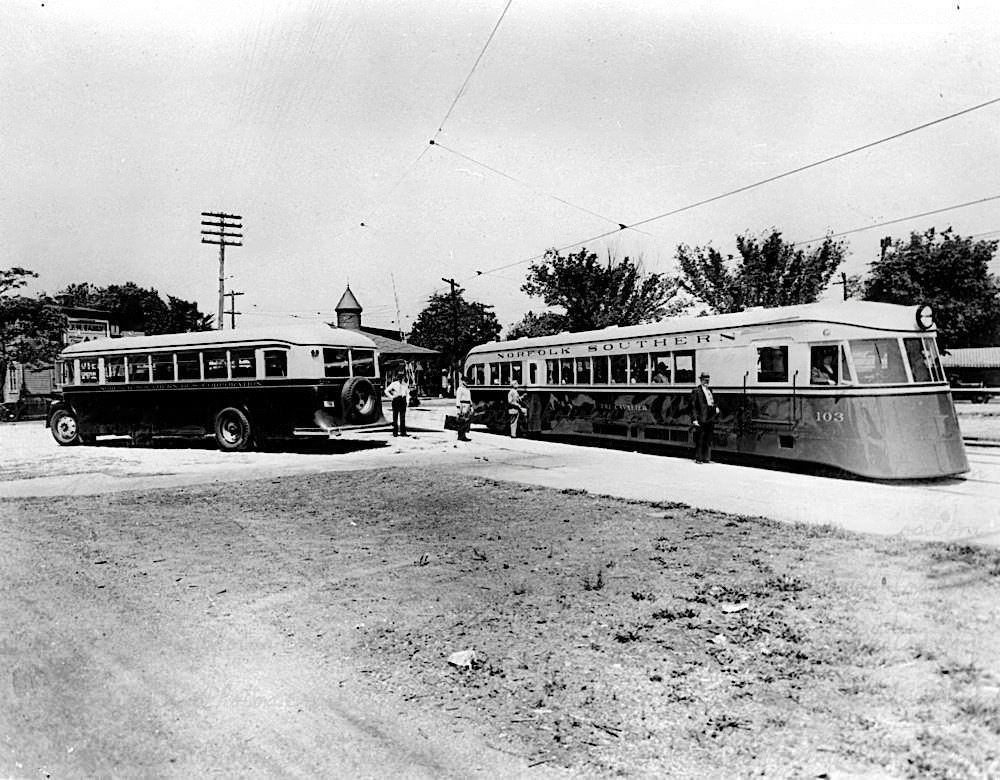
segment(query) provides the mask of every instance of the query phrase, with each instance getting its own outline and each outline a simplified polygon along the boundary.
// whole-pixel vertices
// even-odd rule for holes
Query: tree
[[[543,312],[537,315],[532,311],[528,311],[520,321],[511,325],[506,335],[506,339],[510,340],[540,336],[551,335],[568,330],[566,315],[553,312]]]
[[[674,298],[678,290],[676,281],[665,275],[644,272],[641,261],[633,261],[626,256],[618,262],[609,254],[606,264],[599,261],[596,254],[581,248],[577,253],[563,256],[555,249],[547,250],[541,262],[530,265],[526,281],[521,289],[530,296],[539,297],[549,306],[556,306],[565,309],[563,330],[576,331],[596,329],[614,325],[624,326],[652,321],[678,313],[683,307]]]
[[[164,302],[157,290],[152,288],[144,289],[131,282],[121,285],[97,286],[85,283],[67,285],[58,295],[67,305],[85,306],[106,310],[123,330],[140,331],[148,335],[212,329],[212,317],[199,311],[196,304],[168,295],[168,302]]]
[[[1000,338],[1000,280],[987,269],[996,252],[998,241],[975,240],[956,234],[949,228],[940,233],[931,228],[923,233],[911,232],[908,240],[887,238],[882,241],[882,257],[872,263],[869,275],[864,284],[864,299],[869,300],[905,304],[929,303],[933,307],[939,342],[944,348],[994,345]]]
[[[466,301],[461,288],[455,288],[455,293],[432,294],[426,307],[420,312],[411,329],[410,339],[411,343],[441,352],[449,365],[455,366],[472,347],[495,339],[501,331],[501,326],[491,308],[483,303]]]
[[[5,383],[9,365],[14,362],[29,365],[36,365],[53,360],[63,346],[62,337],[65,326],[65,319],[52,305],[52,301],[42,295],[35,298],[10,294],[25,285],[29,279],[38,277],[35,272],[19,267],[13,267],[6,270],[0,269],[0,387]]]
[[[772,307],[815,302],[845,258],[845,245],[828,237],[817,247],[798,248],[783,240],[779,231],[773,231],[759,238],[746,234],[737,236],[736,242],[739,258],[734,266],[732,254],[725,258],[712,246],[691,248],[683,244],[678,247],[676,256],[680,269],[679,284],[688,292],[705,303],[716,313],[735,312],[758,306]]]

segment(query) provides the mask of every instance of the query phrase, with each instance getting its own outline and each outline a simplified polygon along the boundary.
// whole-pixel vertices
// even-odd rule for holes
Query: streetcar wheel
[[[216,415],[214,427],[216,441],[222,451],[244,451],[250,448],[252,443],[252,429],[249,420],[244,412],[237,408],[229,407],[222,410]]]
[[[50,427],[53,437],[58,444],[62,446],[69,446],[81,443],[77,418],[72,412],[64,409],[60,409],[55,412],[50,419]]]

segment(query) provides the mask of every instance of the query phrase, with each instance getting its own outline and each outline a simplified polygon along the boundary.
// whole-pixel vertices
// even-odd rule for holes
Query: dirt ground
[[[0,502],[0,620],[6,671],[0,679],[0,775],[18,777],[251,775],[350,776],[812,776],[975,777],[1000,775],[1000,554],[967,547],[850,534],[827,526],[780,524],[760,519],[510,484],[419,467],[297,476],[135,493]],[[389,761],[373,767],[370,757],[388,747]],[[342,741],[348,726],[363,737]]]

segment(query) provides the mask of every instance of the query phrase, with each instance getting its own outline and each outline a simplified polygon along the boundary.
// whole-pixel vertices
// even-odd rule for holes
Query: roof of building
[[[334,310],[338,312],[360,312],[364,310],[350,289],[349,284]]]
[[[941,354],[942,362],[945,367],[972,368],[1000,368],[1000,347],[982,347],[978,348],[961,348],[951,349],[945,354]]]
[[[384,356],[401,355],[416,357],[427,357],[438,355],[437,351],[401,341],[383,335],[380,329],[372,329],[362,326],[362,332],[375,343],[380,354]]]

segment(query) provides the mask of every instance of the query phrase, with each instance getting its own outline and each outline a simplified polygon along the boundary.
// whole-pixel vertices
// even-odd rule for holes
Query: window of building
[[[897,339],[889,338],[875,339],[851,340],[850,346],[853,362],[859,384],[899,384],[907,381],[903,360]]]
[[[323,348],[324,370],[324,376],[330,378],[345,378],[350,376],[350,367],[348,349],[327,348]]]
[[[776,347],[757,347],[757,382],[788,382],[788,346],[778,346]]]
[[[284,377],[288,375],[287,362],[288,355],[286,350],[263,350],[264,372],[265,377]]]
[[[612,384],[626,384],[628,379],[628,361],[626,355],[614,355],[610,357],[610,380]]]
[[[593,380],[594,384],[609,384],[609,361],[607,356],[600,356],[592,358],[593,372]]]
[[[152,377],[153,381],[173,381],[175,377],[173,354],[169,353],[152,354]]]
[[[150,359],[148,355],[130,355],[127,359],[128,381],[140,383],[150,381]]]
[[[374,377],[376,373],[375,355],[373,350],[367,350],[351,349],[351,367],[353,376]]]
[[[234,378],[251,378],[256,377],[256,363],[255,350],[251,349],[238,349],[236,350],[230,350],[230,375]]]
[[[652,369],[652,382],[669,384],[671,380],[671,364],[672,362],[670,353],[650,354],[650,361]]]
[[[649,365],[648,354],[633,354],[629,356],[630,382],[644,384],[649,382]]]
[[[177,371],[177,379],[183,381],[201,380],[201,356],[199,352],[183,352],[176,355]]]
[[[674,352],[674,382],[679,384],[684,383],[695,383],[695,353],[691,351]]]
[[[124,356],[104,357],[105,373],[105,381],[108,383],[125,383],[125,361]]]

